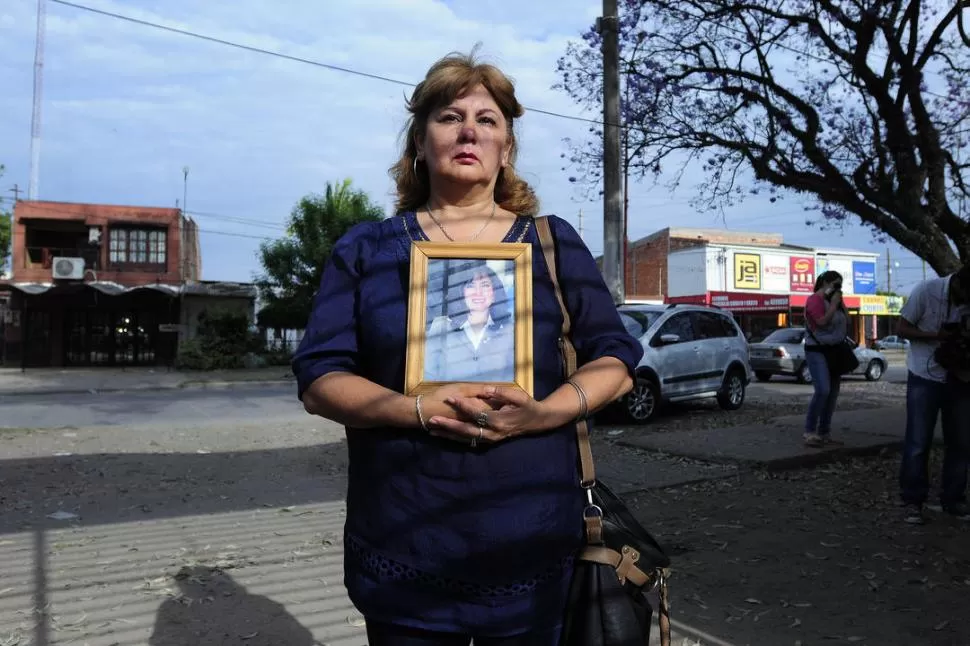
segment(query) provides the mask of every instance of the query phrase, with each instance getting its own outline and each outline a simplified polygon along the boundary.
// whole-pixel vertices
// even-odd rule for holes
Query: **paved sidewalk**
[[[255,646],[366,646],[364,627],[343,586],[344,475],[348,463],[342,428],[309,415],[305,421],[275,425],[230,426],[201,433],[189,426],[144,433],[138,428],[107,427],[0,434],[0,590],[0,646],[85,644],[91,646],[182,646],[213,643]],[[705,471],[721,476],[724,468],[656,469],[656,460],[630,450],[613,458],[600,440],[596,448],[605,472],[631,479],[638,468],[642,476],[636,486],[620,477],[620,486],[641,489],[703,478]],[[720,646],[728,643],[702,633],[675,608],[673,639],[674,646]],[[655,629],[650,646],[657,646],[659,637]]]
[[[22,371],[17,368],[0,368],[0,396],[19,396],[45,394],[64,394],[94,392],[109,392],[147,390],[166,390],[184,388],[225,388],[243,385],[292,382],[294,377],[287,366],[251,369],[205,371],[179,371],[162,367],[148,368],[39,368]]]
[[[627,445],[640,449],[719,463],[735,464],[741,467],[775,470],[800,468],[829,462],[853,455],[871,455],[900,448],[905,429],[905,410],[902,406],[837,412],[832,436],[845,444],[818,449],[805,447],[802,441],[804,415],[795,415],[776,418],[772,422],[726,428],[702,429],[669,433],[646,434],[623,441]]]

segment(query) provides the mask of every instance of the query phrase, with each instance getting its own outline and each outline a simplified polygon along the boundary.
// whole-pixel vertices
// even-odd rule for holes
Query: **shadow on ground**
[[[312,646],[316,643],[311,632],[286,611],[283,605],[263,596],[250,593],[223,570],[212,566],[183,567],[174,577],[178,587],[177,596],[163,602],[158,611],[148,646],[226,646],[238,644],[253,646]]]

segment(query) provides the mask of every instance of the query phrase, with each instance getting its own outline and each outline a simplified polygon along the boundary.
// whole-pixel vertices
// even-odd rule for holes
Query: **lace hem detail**
[[[353,555],[364,570],[383,581],[408,581],[443,590],[453,594],[487,600],[516,597],[532,593],[544,584],[561,577],[564,570],[573,566],[574,556],[568,556],[560,559],[554,564],[532,577],[502,585],[489,585],[434,575],[390,559],[370,549],[365,545],[348,534],[345,538],[345,547]]]

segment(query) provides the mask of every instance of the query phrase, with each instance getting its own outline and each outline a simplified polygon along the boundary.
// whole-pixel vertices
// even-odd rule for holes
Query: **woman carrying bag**
[[[840,391],[842,375],[854,370],[858,365],[851,342],[847,341],[849,326],[849,316],[842,299],[842,287],[843,277],[837,271],[828,271],[821,274],[816,281],[814,294],[808,298],[805,308],[807,337],[805,342],[806,358],[815,391],[807,411],[805,432],[803,438],[807,446],[817,448],[841,443],[831,438],[831,424]]]

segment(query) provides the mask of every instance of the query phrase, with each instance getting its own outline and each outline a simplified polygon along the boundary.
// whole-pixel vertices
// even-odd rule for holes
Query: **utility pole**
[[[603,269],[604,279],[617,305],[625,302],[625,286],[623,282],[624,260],[621,256],[624,231],[621,174],[621,159],[622,153],[620,131],[618,5],[617,0],[603,0],[603,16],[597,21],[600,34],[602,34],[604,131],[603,161],[604,167],[604,236]]]
[[[41,133],[41,112],[43,88],[44,45],[46,18],[46,0],[38,0],[34,66],[33,91],[33,106],[31,122],[31,131],[30,152],[31,156],[29,180],[27,195],[27,200],[33,200],[38,198]]]
[[[889,247],[887,245],[886,250],[886,265],[887,269],[886,273],[887,277],[887,292],[892,295],[892,271],[890,251]]]
[[[926,281],[927,277],[926,266],[926,262],[924,259],[922,262],[922,275],[923,281]]]
[[[581,239],[585,242],[584,236],[583,217],[583,212],[580,208],[578,216],[578,232]]]
[[[14,194],[14,201],[15,203],[20,200],[19,196],[21,191],[18,184],[15,184],[12,189],[9,190]]]

